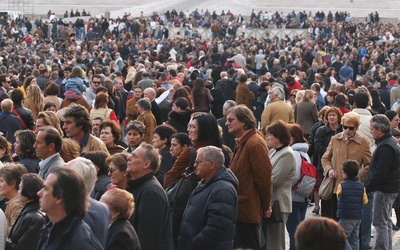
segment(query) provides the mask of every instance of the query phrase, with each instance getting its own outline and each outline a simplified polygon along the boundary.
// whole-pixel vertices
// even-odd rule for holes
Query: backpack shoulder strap
[[[191,172],[194,171],[194,164],[196,156],[196,149],[195,151],[194,147],[190,147],[190,156],[188,169],[190,173]]]

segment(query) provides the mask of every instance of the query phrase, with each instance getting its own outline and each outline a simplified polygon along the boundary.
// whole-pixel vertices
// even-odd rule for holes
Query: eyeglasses
[[[356,128],[354,127],[352,127],[343,125],[343,129],[345,130],[348,129],[352,131]]]
[[[195,164],[199,165],[200,164],[205,162],[209,162],[212,160],[206,160],[200,161],[202,160],[195,160]]]
[[[111,174],[119,169],[114,169],[108,168],[108,172]]]
[[[227,120],[230,124],[231,123],[237,119],[233,118],[227,118]]]
[[[10,79],[9,81],[5,81],[8,83],[12,82],[11,81]]]
[[[96,81],[92,81],[93,84],[101,84],[101,82]]]

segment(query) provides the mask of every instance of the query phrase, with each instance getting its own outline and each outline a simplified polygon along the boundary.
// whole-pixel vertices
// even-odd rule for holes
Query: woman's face
[[[21,143],[19,137],[14,138],[16,139],[16,142],[14,144],[14,149],[15,153],[19,156],[22,154],[21,149]]]
[[[143,138],[143,135],[142,135],[137,131],[133,129],[132,129],[128,131],[127,136],[128,143],[130,147],[138,147],[141,142]]]
[[[281,145],[280,144],[279,139],[274,136],[275,135],[269,134],[268,134],[267,138],[268,142],[268,146],[269,146],[276,149],[277,148]]]
[[[171,143],[170,150],[173,157],[176,157],[180,155],[187,147],[186,145],[184,146],[181,145],[179,141],[175,138],[173,138],[172,140],[171,138]]]
[[[13,190],[15,190],[15,184],[13,185],[9,185],[4,179],[2,175],[0,177],[0,194],[10,199],[11,198],[13,198],[9,196],[11,195]]]
[[[343,124],[343,131],[348,138],[352,138],[354,136],[358,129],[358,127],[356,127],[356,123],[351,121],[345,121]]]
[[[168,139],[161,139],[161,138],[158,133],[154,133],[153,136],[153,141],[152,139],[153,147],[157,149],[161,149],[165,147],[167,140]]]
[[[190,120],[190,121],[188,125],[188,132],[189,138],[192,140],[190,141],[196,142],[198,139],[198,133],[199,131],[198,124],[197,120]]]
[[[331,103],[333,101],[333,97],[329,95],[326,96],[328,102]]]
[[[331,124],[338,124],[339,122],[339,120],[338,115],[334,112],[330,112],[328,115],[328,123]]]
[[[175,103],[173,103],[172,106],[172,111],[176,111],[177,112],[181,111],[181,108],[175,105]]]
[[[111,161],[108,167],[108,175],[110,178],[112,184],[118,186],[124,186],[124,182],[125,184],[127,181],[127,173],[128,172],[119,170],[119,168],[112,162]]]
[[[111,130],[111,127],[104,127],[100,132],[100,139],[105,143],[107,147],[113,146],[114,144],[114,137]]]
[[[399,117],[397,114],[391,121],[390,123],[391,125],[391,129],[398,128],[399,122],[400,122]]]

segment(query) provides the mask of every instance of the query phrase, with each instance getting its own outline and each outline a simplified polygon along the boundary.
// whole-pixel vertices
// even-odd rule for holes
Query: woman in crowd
[[[160,125],[155,128],[155,129],[153,133],[153,147],[157,149],[158,149],[159,153],[161,157],[161,164],[159,169],[154,175],[160,183],[162,186],[163,184],[164,176],[166,172],[168,172],[171,168],[173,164],[173,158],[170,149],[171,144],[170,137],[175,133],[176,133],[175,129],[167,125]]]
[[[326,98],[326,102],[328,106],[334,106],[335,102],[335,98],[337,94],[338,94],[336,90],[329,90],[327,93]]]
[[[31,130],[33,129],[35,125],[35,121],[32,114],[32,111],[24,107],[23,107],[22,103],[24,99],[22,90],[20,89],[15,89],[11,92],[10,97],[13,102],[13,107],[12,112],[15,116],[19,117],[24,128],[27,129]]]
[[[32,85],[37,85],[37,81],[35,76],[31,75],[31,76],[26,77],[24,81],[23,80],[23,84],[22,88],[20,88],[23,92],[24,100],[27,97],[26,92],[28,87]]]
[[[126,152],[130,153],[134,151],[140,144],[143,140],[145,131],[145,125],[141,122],[136,120],[128,122],[126,130],[127,130],[127,135],[128,147],[122,152]]]
[[[12,146],[3,135],[0,135],[0,166],[1,166],[6,163],[11,162],[13,162],[11,155],[11,148]]]
[[[173,134],[170,138],[171,144],[170,149],[171,153],[175,160],[183,151],[192,146],[192,143],[189,137],[186,133],[175,133],[177,134]]]
[[[127,183],[129,178],[128,173],[126,170],[127,166],[127,158],[129,154],[125,153],[118,153],[108,157],[106,160],[106,164],[108,167],[108,174],[110,177],[111,182],[115,187],[126,190],[125,189],[127,188]]]
[[[297,93],[301,90],[295,89],[293,89],[290,93],[289,98],[290,99],[286,102],[291,105],[292,109],[295,110],[296,105],[297,101],[296,103],[296,97]]]
[[[347,98],[344,94],[340,93],[338,93],[335,97],[334,102],[334,106],[338,108],[343,113],[341,114],[346,114],[346,113],[350,112],[350,107],[348,103],[346,98]]]
[[[57,112],[60,108],[62,101],[62,99],[58,97],[58,96],[60,92],[60,86],[54,82],[52,81],[50,81],[45,85],[44,90],[44,103],[53,102],[56,106],[56,110]]]
[[[41,127],[50,126],[55,128],[59,132],[61,136],[64,136],[64,133],[62,129],[61,130],[60,120],[56,113],[49,111],[44,111],[39,113],[36,122],[36,133],[39,131]]]
[[[379,92],[377,90],[373,89],[371,89],[370,92],[370,94],[372,98],[372,104],[371,109],[377,114],[385,114],[386,110],[386,108],[384,104],[382,103]]]
[[[115,121],[103,121],[100,125],[99,129],[100,133],[100,138],[105,144],[111,156],[117,153],[121,153],[125,148],[117,144],[121,138],[121,130],[119,126],[117,125]]]
[[[104,121],[107,120],[115,121],[118,125],[118,119],[115,112],[111,109],[107,107],[109,100],[108,94],[103,92],[100,92],[96,94],[96,96],[94,106],[94,108],[90,111],[90,115],[91,119],[98,118],[96,117],[101,117]]]
[[[56,106],[56,104],[52,102],[46,102],[44,107],[44,111],[48,111],[55,112],[57,111]]]
[[[172,110],[169,114],[168,116],[169,120],[168,119],[168,124],[175,128],[178,132],[186,132],[187,130],[187,126],[191,117],[192,112],[190,108],[189,107],[189,102],[186,98],[182,97],[178,97],[172,104]]]
[[[20,163],[20,164],[24,165],[28,173],[36,173],[38,164],[40,160],[36,155],[36,151],[33,147],[36,141],[36,137],[35,133],[29,130],[20,130],[15,133],[15,137],[16,141],[14,144],[14,150],[16,157],[14,157],[15,161]]]
[[[40,88],[36,85],[32,85],[27,88],[27,98],[24,100],[23,105],[26,108],[31,110],[34,120],[36,120],[39,112],[43,111],[44,105],[44,101]]]
[[[323,179],[324,175],[323,165],[321,163],[321,159],[327,148],[330,142],[331,137],[343,131],[342,126],[340,122],[342,117],[342,113],[338,108],[334,107],[329,107],[325,112],[325,116],[326,124],[318,128],[315,134],[314,141],[315,155],[318,159],[316,167],[317,167],[317,184],[318,188]],[[320,210],[319,201],[319,195],[317,200],[314,196],[315,201],[315,205],[312,212],[318,215]]]
[[[21,182],[19,187],[18,196],[19,201],[23,204],[23,208],[20,214],[16,220],[12,228],[8,238],[9,238],[6,244],[6,249],[31,249],[38,244],[39,235],[43,226],[46,222],[45,215],[40,212],[39,198],[36,193],[43,188],[43,179],[37,174],[30,173],[22,176]]]
[[[97,173],[97,177],[94,188],[91,194],[90,193],[90,197],[96,200],[100,200],[101,196],[112,186],[110,178],[107,174],[108,174],[108,169],[106,165],[106,159],[110,155],[103,151],[91,151],[93,152],[88,152],[84,153],[83,157],[88,159],[92,161],[92,162],[96,168]]]
[[[108,191],[101,197],[100,201],[106,204],[109,209],[110,213],[110,225],[108,231],[107,241],[105,249],[110,250],[114,249],[117,250],[141,250],[141,246],[138,237],[134,228],[130,222],[129,219],[132,215],[134,211],[134,198],[132,194],[122,189],[116,188]]]
[[[205,87],[205,84],[203,79],[197,78],[194,82],[193,89],[193,93],[192,95],[194,99],[194,110],[197,112],[210,112],[210,103],[214,100],[211,94],[210,90]]]
[[[290,146],[290,131],[288,126],[281,119],[271,124],[267,129],[267,134],[268,146],[272,148],[269,153],[272,166],[273,195],[271,203],[279,202],[282,218],[282,222],[278,223],[266,223],[264,231],[266,239],[266,249],[285,250],[285,226],[289,215],[292,211],[292,199],[291,194],[292,186],[292,182],[294,178],[296,169],[296,160],[295,155]]]
[[[295,154],[296,166],[295,175],[292,184],[292,213],[288,217],[286,224],[287,229],[289,234],[290,242],[290,250],[295,250],[295,239],[294,237],[296,229],[300,222],[304,220],[308,206],[309,200],[309,196],[305,196],[299,193],[295,190],[293,188],[298,182],[301,178],[302,158],[308,162],[312,162],[311,161],[307,153],[309,148],[307,140],[304,136],[302,127],[298,124],[290,124],[289,126],[291,138],[290,139],[290,145]]]
[[[330,200],[321,200],[321,214],[326,217],[337,219],[336,215],[337,209],[337,198],[336,193],[338,184],[344,179],[341,173],[343,160],[355,160],[359,163],[360,167],[358,175],[359,182],[364,182],[368,176],[368,170],[371,158],[371,154],[369,146],[369,141],[358,132],[359,127],[361,123],[360,120],[360,116],[354,112],[348,112],[341,118],[342,122],[343,132],[337,134],[331,137],[330,142],[325,152],[322,157],[321,162],[324,171],[323,176],[331,179],[335,184],[332,197]]]
[[[145,131],[143,141],[147,142],[147,143],[151,144],[153,139],[153,132],[156,126],[157,126],[155,118],[151,110],[151,102],[146,98],[141,98],[136,104],[139,114],[137,120],[143,123],[145,128]]]
[[[22,208],[23,208],[23,204],[19,201],[18,196],[19,185],[21,181],[22,175],[26,174],[27,172],[26,168],[23,165],[14,163],[9,163],[0,168],[0,194],[6,198],[7,200],[6,204],[5,213],[7,220],[7,224],[8,228],[7,232],[9,233],[15,221],[21,212]]]
[[[59,153],[62,159],[66,162],[68,162],[80,156],[80,148],[79,143],[71,138],[63,138],[62,140],[62,144],[61,149]]]
[[[305,90],[303,98],[302,98],[301,102],[297,103],[294,110],[294,114],[297,125],[298,123],[303,128],[304,134],[307,138],[309,136],[311,129],[311,128],[318,120],[318,111],[316,103],[316,97],[315,93],[311,90]]]

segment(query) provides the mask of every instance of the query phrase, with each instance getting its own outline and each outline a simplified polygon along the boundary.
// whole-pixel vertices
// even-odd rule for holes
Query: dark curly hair
[[[35,144],[36,140],[36,135],[33,131],[27,130],[18,130],[20,131],[16,131],[14,137],[19,139],[20,145],[21,155],[18,156],[20,157],[33,158],[37,158],[36,152],[33,146]]]

